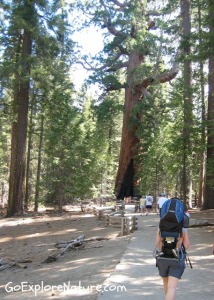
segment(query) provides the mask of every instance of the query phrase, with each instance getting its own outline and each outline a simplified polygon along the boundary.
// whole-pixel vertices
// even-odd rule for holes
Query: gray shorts
[[[184,259],[180,260],[180,261],[176,259],[158,258],[157,259],[157,266],[159,271],[159,275],[162,277],[166,277],[171,276],[180,279],[185,269],[185,261]]]

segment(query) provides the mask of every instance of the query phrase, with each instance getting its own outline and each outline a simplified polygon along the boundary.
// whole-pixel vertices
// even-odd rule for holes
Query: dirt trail
[[[81,213],[80,208],[72,208],[72,211],[62,213],[62,215],[54,213],[48,213],[42,212],[36,215],[32,214],[17,218],[0,218],[0,259],[4,259],[20,261],[32,261],[29,263],[20,263],[25,268],[19,268],[15,267],[0,272],[1,277],[0,290],[0,299],[30,299],[33,295],[33,291],[28,291],[32,286],[39,285],[43,291],[38,293],[37,299],[60,299],[79,299],[78,295],[80,294],[82,299],[95,299],[97,291],[95,287],[91,288],[91,286],[101,285],[118,263],[128,244],[131,236],[121,237],[117,237],[119,230],[118,228],[106,227],[104,220],[99,220],[92,214]],[[48,264],[42,263],[47,257],[61,251],[54,246],[56,242],[67,242],[76,238],[81,235],[85,235],[85,239],[101,237],[108,238],[108,240],[89,242],[82,250],[74,250],[67,252],[56,261]],[[65,284],[68,289],[68,285],[75,287],[81,286],[75,291],[69,292],[59,286]],[[50,286],[56,286],[55,291],[49,290]],[[17,290],[20,289],[22,284],[22,291],[13,292],[14,288]],[[6,284],[10,292],[5,290]],[[84,293],[83,286],[86,290]]]
[[[92,214],[81,212],[80,207],[70,207],[70,211],[60,214],[43,211],[37,214],[32,213],[18,218],[0,218],[0,259],[4,259],[20,261],[28,260],[29,263],[20,263],[23,268],[14,267],[0,272],[1,279],[0,288],[0,299],[5,300],[15,299],[20,300],[31,299],[35,294],[35,287],[41,290],[37,292],[37,299],[79,299],[83,300],[88,299],[92,300],[96,299],[97,291],[107,277],[108,278],[119,262],[128,245],[131,236],[117,237],[119,232],[119,228],[110,227],[106,227],[104,220],[99,220]],[[81,235],[85,235],[85,239],[100,237],[108,238],[108,240],[97,241],[88,243],[84,249],[80,250],[73,250],[66,253],[56,261],[48,264],[42,263],[48,256],[58,253],[61,251],[54,246],[56,242],[67,242],[76,238]],[[214,210],[201,211],[193,210],[190,213],[192,219],[205,219],[214,225]]]

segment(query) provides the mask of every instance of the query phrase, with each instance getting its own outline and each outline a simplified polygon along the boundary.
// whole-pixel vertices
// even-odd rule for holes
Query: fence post
[[[129,236],[130,232],[130,220],[128,217],[126,220],[126,225],[127,233]]]
[[[106,217],[106,226],[109,226],[110,222],[110,218],[108,214]]]
[[[121,236],[124,236],[125,223],[125,219],[123,216],[121,219]]]

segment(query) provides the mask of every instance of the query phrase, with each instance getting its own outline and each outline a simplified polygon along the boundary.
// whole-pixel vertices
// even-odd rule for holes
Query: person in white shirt
[[[157,204],[158,204],[159,212],[160,213],[161,213],[161,209],[163,204],[164,204],[164,202],[168,200],[168,199],[165,194],[166,193],[162,193],[161,197],[159,198]]]
[[[153,201],[153,198],[149,193],[146,197],[146,205],[147,213],[146,214],[147,216],[150,211],[151,213]]]

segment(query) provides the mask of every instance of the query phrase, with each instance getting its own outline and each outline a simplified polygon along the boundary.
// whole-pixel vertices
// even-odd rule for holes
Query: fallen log
[[[24,265],[21,264],[24,263],[28,263],[33,261],[25,260],[15,261],[15,260],[8,258],[1,258],[0,261],[0,271],[1,271],[12,268],[13,267],[15,267],[25,269],[28,267]]]
[[[97,237],[95,238],[85,239],[82,241],[82,245],[86,244],[84,243],[94,242],[106,240],[110,240],[107,238],[101,237]],[[66,248],[68,244],[71,244],[69,243],[73,242],[73,239],[72,241],[66,242],[57,242],[54,246],[59,249],[60,248]]]
[[[50,263],[57,260],[60,257],[65,254],[65,252],[77,246],[81,246],[83,241],[85,237],[85,235],[82,235],[80,236],[76,239],[72,241],[58,254],[47,256],[49,257],[42,262],[45,263]]]

